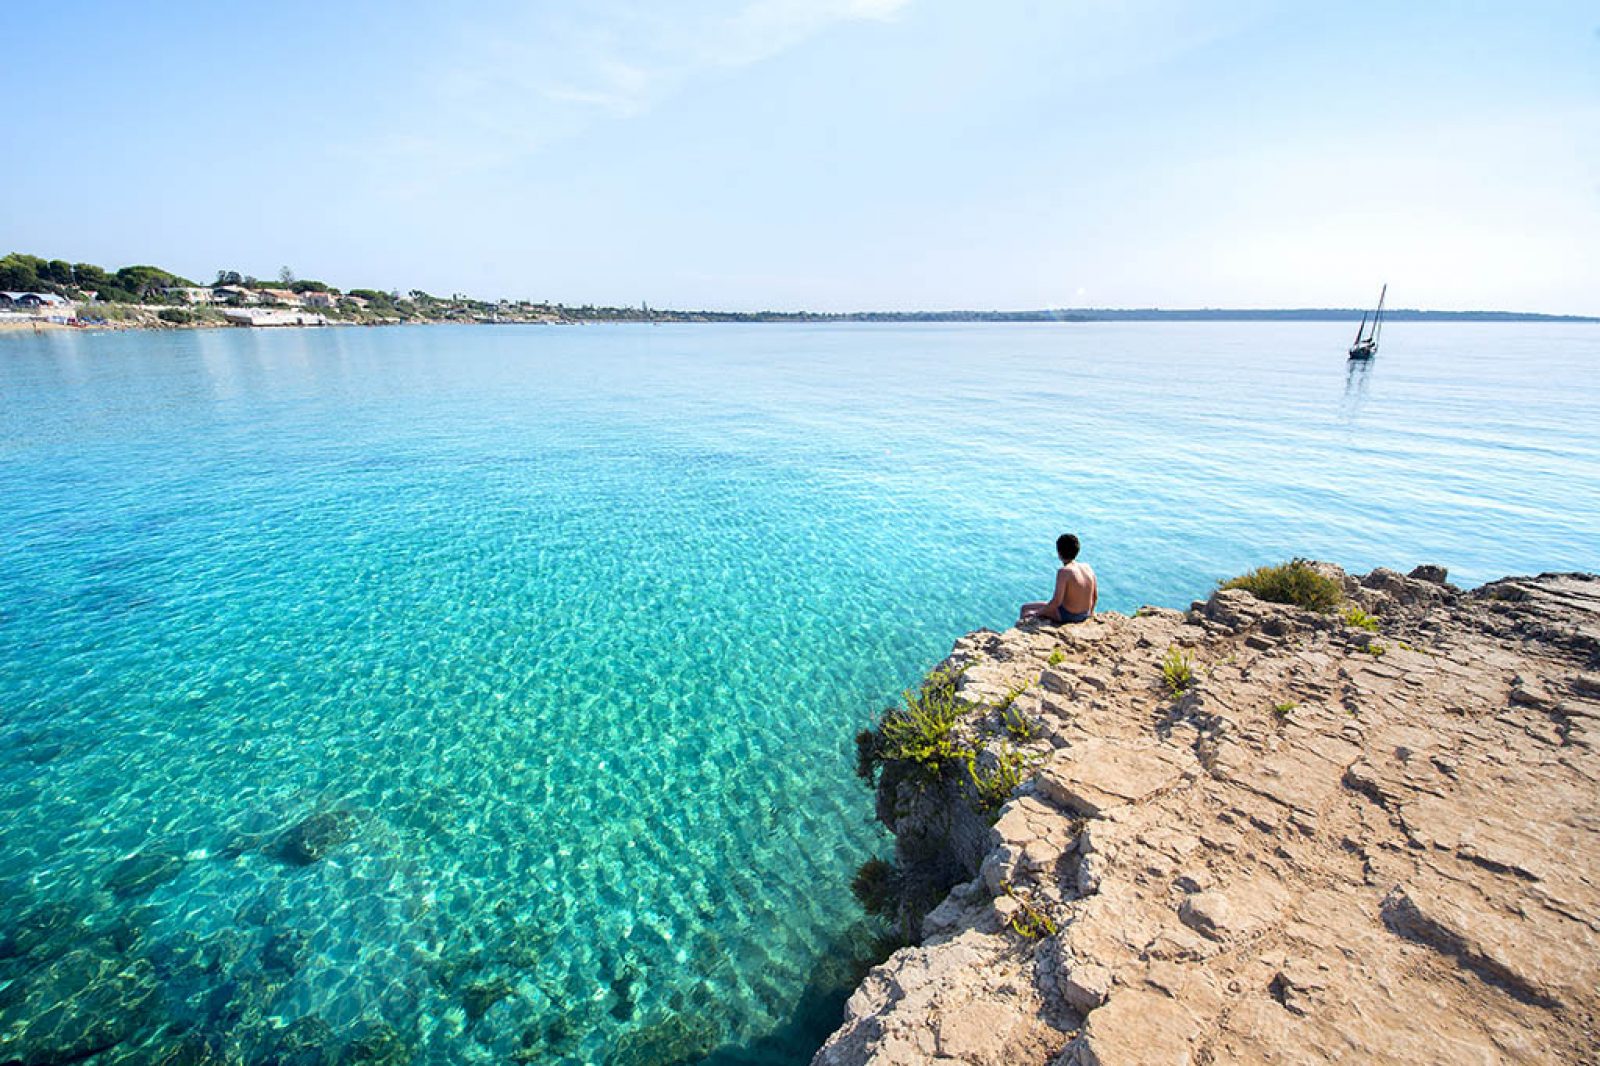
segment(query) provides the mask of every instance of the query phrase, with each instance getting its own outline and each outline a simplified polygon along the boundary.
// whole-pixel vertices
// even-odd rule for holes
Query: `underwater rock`
[[[286,1028],[268,1038],[265,1044],[249,1057],[249,1061],[260,1066],[335,1066],[335,1042],[331,1028],[323,1019],[315,1015],[306,1015],[297,1019]]]
[[[27,957],[40,961],[55,957],[67,951],[83,936],[85,929],[79,910],[75,905],[60,901],[43,903],[27,911],[0,938],[0,960],[12,958]]]
[[[152,968],[144,959],[126,960],[88,948],[68,952],[30,976],[25,994],[0,1012],[0,1062],[47,1066],[77,1062],[110,1049],[154,1027],[158,1021],[158,987]]]
[[[302,933],[292,930],[286,930],[274,934],[263,947],[260,958],[262,969],[268,973],[291,975],[299,970],[307,952],[308,938]]]
[[[146,1061],[157,1063],[161,1066],[231,1066],[242,1061],[237,1054],[230,1054],[225,1038],[216,1033],[195,1031],[178,1035],[169,1043],[150,1049]]]
[[[163,985],[163,991],[169,1001],[185,1001],[199,1011],[200,1017],[207,1019],[222,1018],[236,986],[223,977],[234,973],[250,947],[247,939],[229,928],[212,935],[204,937],[186,930],[156,942],[147,949],[147,955]]]
[[[611,990],[616,999],[610,1010],[611,1015],[618,1020],[626,1021],[631,1019],[635,1012],[635,1000],[634,989],[638,980],[636,970],[631,966],[627,966],[613,976],[610,985]]]
[[[144,895],[160,885],[176,878],[182,871],[184,864],[182,856],[167,850],[158,848],[142,851],[121,862],[113,871],[106,883],[106,887],[117,899],[126,899]]]
[[[350,839],[355,833],[360,821],[359,815],[346,811],[325,811],[310,816],[283,832],[266,847],[267,854],[291,865],[304,866],[318,862],[331,850]]]
[[[718,1043],[719,1034],[715,1025],[704,1018],[675,1015],[655,1016],[654,1020],[622,1035],[605,1061],[606,1066],[689,1066],[702,1060]]]
[[[6,746],[16,748],[21,758],[36,766],[42,766],[50,763],[69,751],[74,752],[93,745],[84,738],[57,727],[49,726],[41,728],[12,730],[5,735]]]
[[[519,1047],[512,1054],[512,1061],[516,1063],[535,1063],[546,1062],[563,1052],[578,1036],[572,1022],[563,1014],[558,1014],[541,1027],[535,1026],[524,1030],[519,1039]]]
[[[47,742],[31,747],[28,751],[26,756],[30,762],[36,765],[43,765],[55,760],[65,749],[65,745],[60,742]]]
[[[127,953],[133,950],[144,937],[146,930],[144,923],[147,919],[142,913],[137,912],[120,916],[102,931],[101,936],[118,953]]]
[[[249,852],[269,850],[276,837],[269,833],[248,833],[235,831],[229,833],[211,849],[214,859],[225,862],[232,861]]]
[[[364,1025],[357,1034],[342,1050],[337,1060],[340,1066],[402,1066],[413,1058],[413,1050],[392,1026],[385,1022],[376,1022]]]
[[[239,925],[252,925],[265,927],[279,923],[284,915],[284,910],[272,896],[264,892],[239,907],[234,914],[234,922]]]
[[[469,1019],[475,1021],[483,1016],[494,1004],[512,995],[515,990],[514,985],[508,980],[502,978],[488,981],[480,981],[469,984],[463,993],[462,999],[463,1007]]]

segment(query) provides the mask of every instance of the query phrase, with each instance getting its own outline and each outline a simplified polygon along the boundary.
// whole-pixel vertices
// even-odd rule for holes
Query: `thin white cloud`
[[[705,60],[727,66],[742,66],[761,61],[802,43],[839,23],[890,20],[908,6],[909,0],[755,0],[720,22],[709,36],[709,47],[703,54]]]
[[[381,182],[394,199],[414,199],[451,176],[486,170],[528,156],[553,141],[573,135],[598,122],[637,118],[713,70],[751,66],[775,57],[844,24],[893,20],[912,0],[700,0],[666,8],[626,0],[586,5],[580,19],[564,18],[549,11],[505,12],[466,31],[446,61],[422,81],[429,90],[422,109],[451,116],[447,126],[435,124],[429,138],[379,134],[362,144],[337,151],[341,157],[365,157],[379,171],[403,168],[404,177]]]
[[[620,117],[631,117],[640,113],[651,99],[658,76],[649,70],[615,58],[603,57],[592,64],[589,83],[583,86],[559,82],[538,86],[535,91],[544,99],[559,104],[572,104],[593,107]]]

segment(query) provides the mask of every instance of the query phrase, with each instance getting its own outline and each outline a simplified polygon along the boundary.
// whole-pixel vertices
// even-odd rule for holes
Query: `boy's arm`
[[[1067,576],[1065,568],[1058,570],[1053,596],[1047,605],[1047,610],[1057,614],[1065,602],[1067,590]]]

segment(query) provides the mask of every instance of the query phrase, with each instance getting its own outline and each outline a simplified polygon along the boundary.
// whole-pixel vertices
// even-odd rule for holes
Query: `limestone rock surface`
[[[903,827],[917,827],[917,855],[933,855],[928,825],[960,825],[959,845],[938,856],[958,883],[923,922],[921,945],[902,949],[865,978],[814,1066],[1004,1064],[1104,1066],[1205,1063],[1595,1063],[1600,1053],[1600,578],[1575,573],[1508,579],[1466,593],[1448,584],[1442,567],[1350,577],[1334,570],[1350,602],[1380,619],[1377,633],[1235,590],[1220,591],[1186,613],[1153,609],[1061,628],[1046,624],[961,638],[946,665],[960,669],[977,736],[1026,754],[1030,773],[987,830],[972,810],[926,810],[963,802],[956,788],[917,803],[899,792],[891,804]],[[1163,683],[1160,660],[1174,646],[1193,656],[1196,681],[1177,697]],[[1018,714],[1031,726],[1024,738],[1005,728]]]

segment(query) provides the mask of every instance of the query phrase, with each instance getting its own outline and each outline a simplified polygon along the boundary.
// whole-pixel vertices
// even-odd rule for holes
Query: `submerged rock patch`
[[[106,887],[116,898],[123,899],[143,896],[158,886],[176,878],[184,869],[184,858],[180,855],[162,848],[153,848],[141,852],[123,861],[113,870],[106,883]]]
[[[322,860],[327,854],[353,837],[362,821],[359,815],[348,811],[336,810],[316,813],[286,830],[266,846],[266,851],[269,856],[294,866],[307,866]]]

